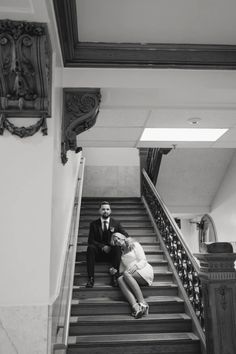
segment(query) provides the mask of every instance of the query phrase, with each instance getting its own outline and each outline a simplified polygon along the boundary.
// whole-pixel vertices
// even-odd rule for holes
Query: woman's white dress
[[[153,268],[147,261],[144,251],[142,247],[139,242],[135,242],[134,241],[132,250],[127,253],[121,255],[123,256],[121,256],[120,273],[121,273],[127,270],[127,271],[136,265],[137,267],[137,272],[145,279],[149,286],[150,285],[151,285],[153,281],[154,275]]]

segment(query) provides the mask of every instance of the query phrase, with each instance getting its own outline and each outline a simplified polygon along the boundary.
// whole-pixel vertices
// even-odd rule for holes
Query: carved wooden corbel
[[[46,24],[40,23],[22,21],[0,20],[0,134],[2,135],[5,129],[21,138],[34,135],[41,127],[42,134],[47,136],[47,131],[46,118],[51,116],[51,60],[52,56],[50,42]],[[9,117],[20,117],[39,118],[35,124],[28,127],[17,127],[9,121]]]
[[[77,146],[77,141],[76,137],[81,133],[89,129],[96,123],[96,119],[99,111],[99,107],[101,99],[100,89],[84,88],[65,88],[63,91],[63,106],[62,129],[61,154],[61,160],[64,165],[67,161],[67,151],[70,150],[77,152],[81,151],[81,148]]]

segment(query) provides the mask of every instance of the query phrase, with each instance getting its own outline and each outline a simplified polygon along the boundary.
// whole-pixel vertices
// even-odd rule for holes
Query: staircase
[[[90,222],[98,217],[98,210],[101,199],[84,198],[82,202],[77,254],[75,268],[74,282],[69,334],[69,341],[67,353],[90,354],[117,354],[162,353],[201,354],[199,338],[192,332],[192,322],[189,316],[185,313],[183,300],[178,295],[178,286],[173,282],[173,278],[151,223],[140,198],[109,198],[112,210],[112,216],[120,221],[128,233],[143,245],[147,258],[154,268],[155,278],[152,287],[143,287],[143,293],[150,307],[150,314],[140,319],[135,319],[130,316],[130,309],[128,304],[124,299],[119,289],[109,286],[110,278],[108,271],[108,264],[102,263],[96,263],[95,286],[91,289],[84,288],[87,281],[86,264],[86,256],[87,240]]]

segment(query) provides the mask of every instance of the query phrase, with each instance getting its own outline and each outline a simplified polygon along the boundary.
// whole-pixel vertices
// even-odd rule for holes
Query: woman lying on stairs
[[[120,268],[120,275],[118,279],[118,283],[121,290],[123,294],[129,303],[132,309],[132,315],[136,318],[140,318],[148,314],[149,309],[149,305],[145,302],[140,286],[149,286],[152,284],[154,275],[152,266],[147,262],[145,254],[143,249],[141,245],[130,237],[127,237],[122,234],[117,232],[112,235],[111,242],[112,245],[116,245],[121,247],[122,252]],[[112,268],[110,269],[111,275],[116,270]]]

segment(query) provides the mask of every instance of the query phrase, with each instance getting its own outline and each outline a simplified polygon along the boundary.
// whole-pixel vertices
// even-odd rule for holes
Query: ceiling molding
[[[53,0],[61,46],[62,53],[65,67],[105,67],[136,68],[169,68],[192,69],[236,69],[236,45],[216,45],[206,44],[202,45],[196,44],[160,44],[156,43],[152,44],[126,43],[80,42],[78,34],[77,11],[75,0]]]

